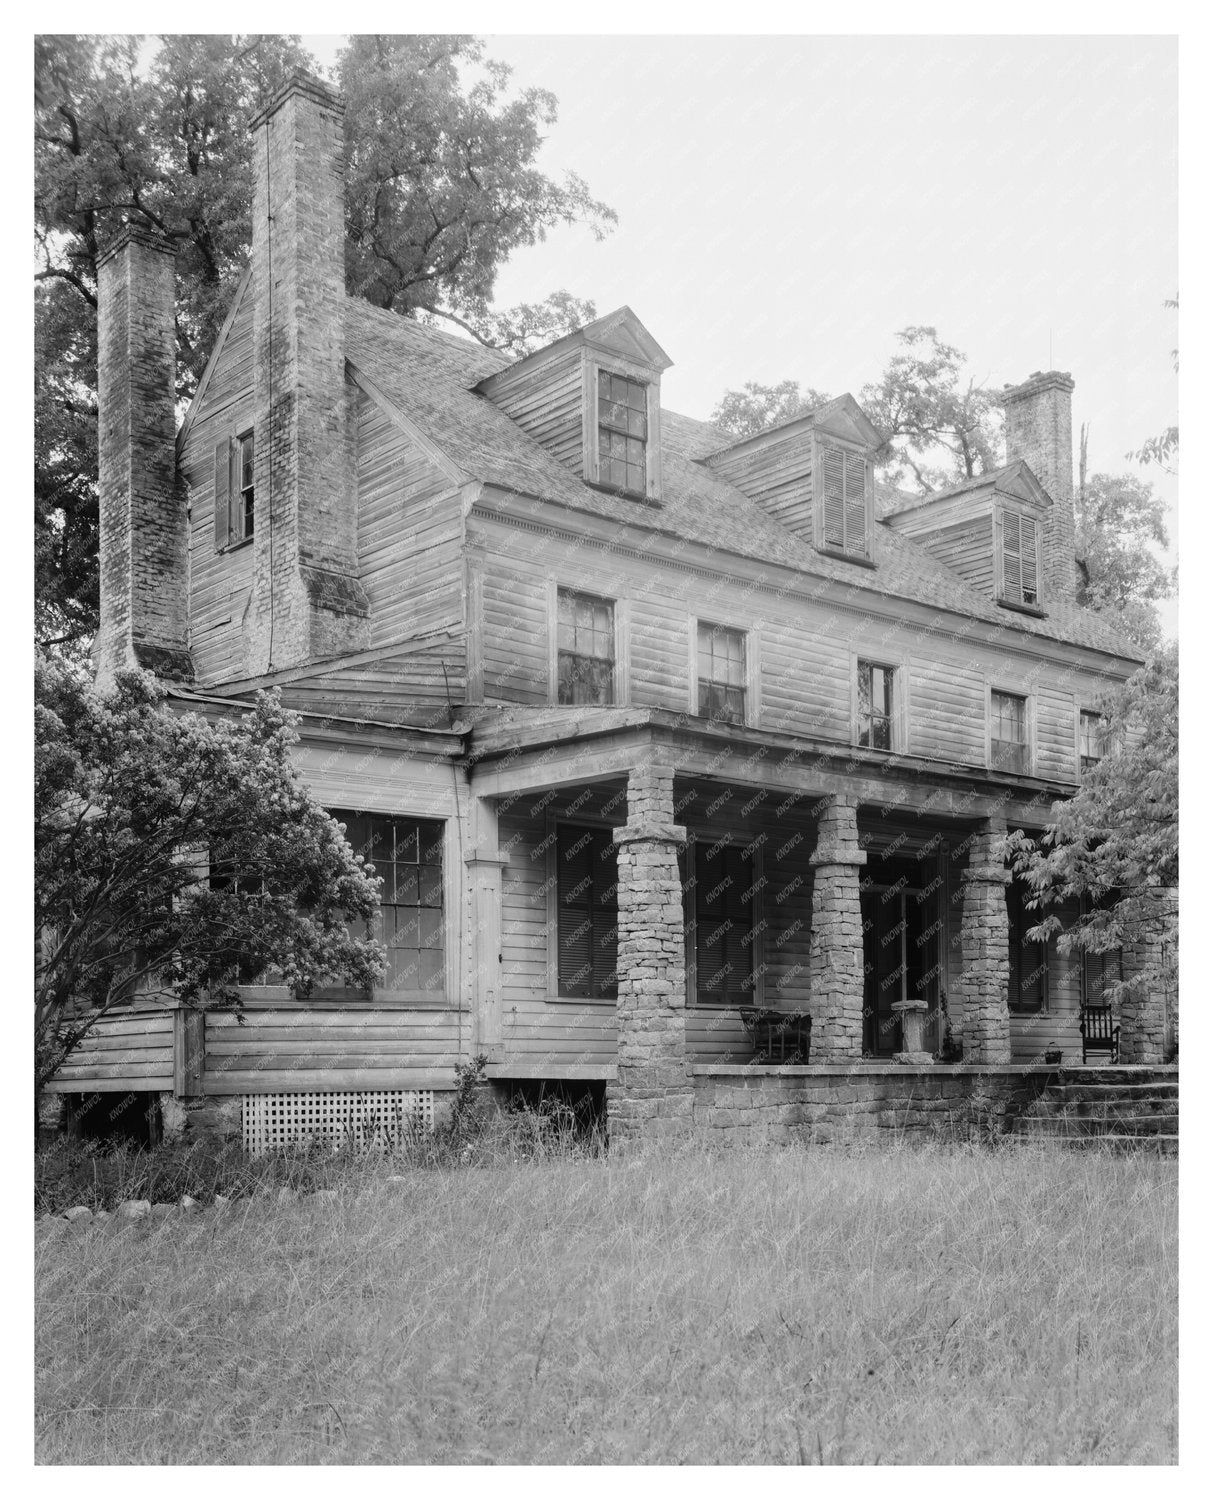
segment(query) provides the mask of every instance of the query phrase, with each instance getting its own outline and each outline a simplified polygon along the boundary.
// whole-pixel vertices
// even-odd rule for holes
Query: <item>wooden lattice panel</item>
[[[378,1091],[309,1092],[245,1095],[243,1099],[243,1138],[245,1149],[255,1155],[278,1146],[327,1142],[335,1148],[351,1144],[356,1151],[392,1148],[413,1135],[432,1131],[434,1121],[433,1090],[382,1090]]]

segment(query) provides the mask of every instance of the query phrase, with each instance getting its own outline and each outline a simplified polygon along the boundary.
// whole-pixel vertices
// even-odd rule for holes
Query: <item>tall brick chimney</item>
[[[255,155],[252,248],[255,364],[254,473],[256,517],[248,663],[252,672],[277,669],[362,648],[368,640],[368,600],[358,580],[354,413],[345,378],[344,192],[343,105],[336,93],[311,75],[297,73],[250,125]]]
[[[1075,532],[1071,398],[1075,382],[1065,371],[1035,372],[1028,380],[1017,386],[1004,388],[1002,400],[1005,409],[1007,462],[1025,459],[1053,501],[1045,524],[1044,549],[1046,572],[1055,597],[1073,601],[1076,595]]]
[[[165,240],[142,229],[127,227],[98,261],[99,502],[100,528],[100,625],[95,651],[98,684],[108,686],[121,668],[140,665],[164,677],[188,680],[194,675],[187,640],[187,505],[176,474],[174,247]]]

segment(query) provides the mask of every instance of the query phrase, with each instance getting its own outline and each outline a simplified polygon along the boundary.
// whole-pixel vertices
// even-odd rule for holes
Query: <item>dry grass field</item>
[[[854,1151],[809,1148],[710,1155],[704,1150],[621,1162],[582,1157],[410,1170],[383,1164],[351,1170],[337,1201],[278,1205],[271,1193],[190,1218],[37,1231],[37,1450],[40,1463],[849,1463],[1175,1463],[1177,1456],[1177,1163],[1033,1148]]]

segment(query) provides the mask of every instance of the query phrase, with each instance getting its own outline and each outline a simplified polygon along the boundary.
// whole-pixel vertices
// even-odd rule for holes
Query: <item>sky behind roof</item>
[[[1090,472],[1132,471],[1152,479],[1173,509],[1177,485],[1167,476],[1130,465],[1124,454],[1176,421],[1177,381],[1170,365],[1178,318],[1162,302],[1176,293],[1178,272],[1178,46],[1168,37],[592,36],[489,35],[488,54],[511,65],[516,85],[552,89],[561,106],[539,160],[550,176],[573,170],[619,214],[619,226],[602,244],[578,227],[555,231],[545,244],[517,253],[498,279],[498,305],[541,300],[557,287],[594,300],[601,315],[627,302],[675,361],[663,377],[663,405],[705,419],[727,388],[791,377],[837,395],[878,377],[903,326],[926,323],[967,354],[976,381],[998,387],[1051,367],[1070,371],[1075,380],[1074,423],[1090,422]],[[339,38],[304,37],[322,64],[331,64]]]

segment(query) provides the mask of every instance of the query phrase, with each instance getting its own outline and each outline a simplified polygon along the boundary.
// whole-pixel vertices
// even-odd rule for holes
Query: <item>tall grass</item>
[[[42,1463],[1085,1463],[1170,1463],[1176,1461],[1177,1180],[1174,1162],[1039,1149],[1005,1151],[692,1151],[620,1161],[577,1157],[498,1162],[477,1169],[415,1168],[389,1183],[390,1163],[350,1168],[337,1201],[280,1206],[267,1194],[204,1216],[40,1233],[37,1255],[37,1452]]]

